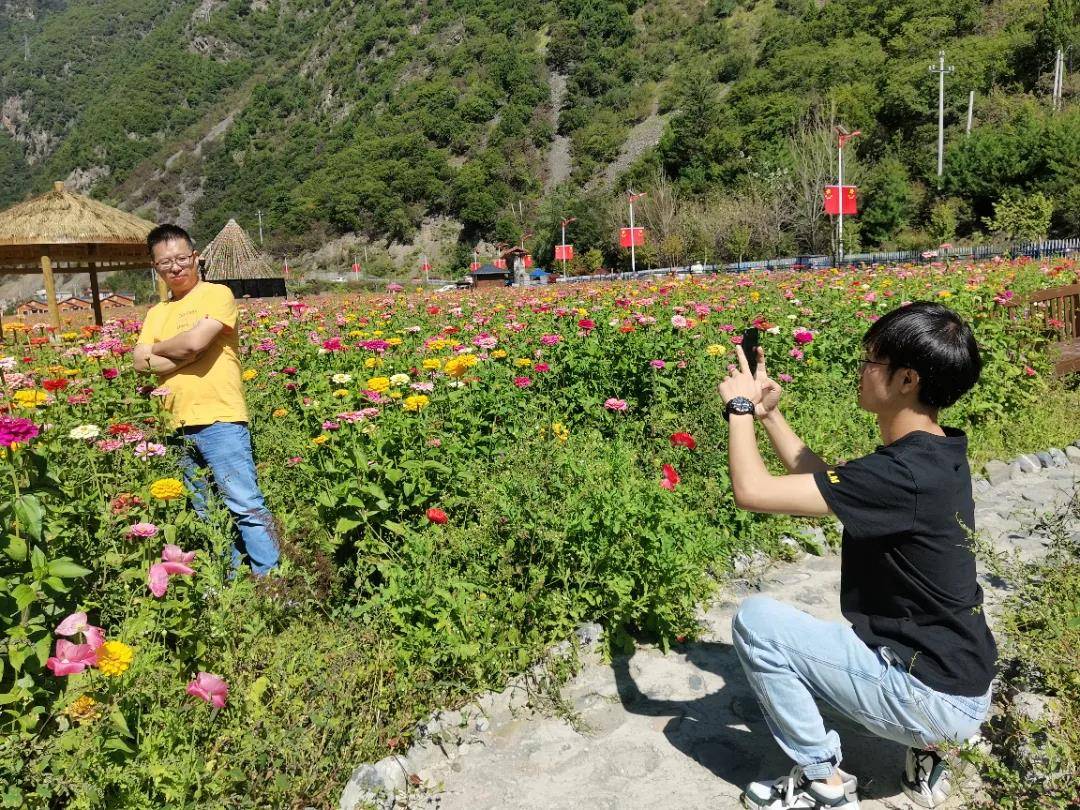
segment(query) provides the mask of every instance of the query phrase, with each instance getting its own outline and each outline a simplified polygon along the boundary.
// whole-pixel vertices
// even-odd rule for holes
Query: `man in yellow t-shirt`
[[[256,575],[263,575],[278,564],[279,548],[273,516],[267,509],[257,479],[247,424],[249,418],[242,387],[237,326],[238,311],[232,293],[227,286],[201,281],[198,271],[198,254],[188,233],[176,225],[160,224],[146,239],[154,268],[170,290],[170,300],[156,305],[147,313],[134,353],[135,370],[158,375],[159,385],[169,390],[163,401],[172,427],[183,446],[181,464],[196,512],[205,518],[207,487],[201,471],[208,468],[216,488],[233,517],[238,536],[233,548],[233,563],[239,566],[242,549]]]

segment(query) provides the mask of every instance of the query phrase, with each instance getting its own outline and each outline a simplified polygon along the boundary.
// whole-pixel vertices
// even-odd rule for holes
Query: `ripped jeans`
[[[199,517],[206,520],[208,488],[204,470],[209,468],[215,488],[233,517],[237,536],[232,547],[233,566],[239,567],[243,555],[247,557],[253,573],[263,575],[276,566],[279,559],[279,549],[273,517],[267,508],[257,480],[248,427],[243,423],[217,422],[209,425],[181,428],[175,437],[182,445],[181,465],[185,482],[192,494],[192,504]]]
[[[977,733],[989,709],[990,693],[975,697],[954,696],[932,690],[906,671],[902,661],[887,647],[873,649],[867,646],[846,623],[824,621],[761,594],[743,600],[733,620],[733,645],[773,735],[780,747],[812,779],[825,779],[833,773],[842,760],[839,735],[826,727],[817,700],[876,735],[908,746],[925,749],[963,741]]]

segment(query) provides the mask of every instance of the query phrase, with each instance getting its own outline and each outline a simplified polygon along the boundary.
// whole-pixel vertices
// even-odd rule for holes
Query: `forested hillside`
[[[859,184],[864,210],[848,231],[849,247],[927,244],[1019,228],[1029,219],[1056,234],[1080,233],[1080,123],[1071,68],[1077,55],[1077,0],[635,0],[397,0],[357,3],[338,0],[5,0],[0,9],[0,204],[20,199],[58,178],[154,218],[179,218],[207,239],[232,215],[250,228],[262,209],[271,248],[296,253],[349,233],[373,245],[411,242],[426,221],[446,224],[441,263],[461,268],[477,240],[527,240],[543,261],[550,257],[558,218],[576,213],[573,240],[590,261],[618,262],[614,187],[652,188],[641,213],[653,233],[645,258],[657,261],[830,249],[828,220],[820,214],[820,187],[832,173],[831,125],[838,122],[863,133],[850,149],[850,180]],[[936,178],[937,76],[927,69],[941,47],[947,56],[945,175]],[[1054,114],[1049,100],[1056,48],[1067,49],[1064,108]],[[643,122],[654,124],[660,140],[628,149],[627,140]],[[966,138],[964,132],[970,90],[975,90],[975,127]],[[621,156],[628,169],[605,183],[605,170]],[[996,203],[1004,197],[1016,217],[994,219]],[[550,159],[552,148],[569,152],[569,165]]]

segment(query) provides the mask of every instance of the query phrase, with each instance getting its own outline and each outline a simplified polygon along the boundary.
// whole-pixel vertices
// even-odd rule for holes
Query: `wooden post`
[[[96,325],[103,326],[103,318],[101,306],[99,284],[97,273],[96,264],[90,261],[89,266],[89,271],[91,286],[91,299]]]
[[[52,265],[50,257],[46,255],[42,255],[40,260],[43,274],[47,300],[50,314],[50,319],[53,327],[58,332],[60,328],[60,318],[57,300]]]

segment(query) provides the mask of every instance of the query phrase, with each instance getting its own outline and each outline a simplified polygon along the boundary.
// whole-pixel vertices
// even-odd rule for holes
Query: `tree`
[[[1024,195],[1015,191],[1007,191],[995,205],[994,216],[985,221],[986,226],[993,232],[1011,241],[1036,241],[1046,238],[1053,212],[1053,201],[1040,192]]]
[[[902,162],[895,157],[887,157],[870,170],[859,195],[864,202],[859,218],[862,228],[861,232],[866,244],[880,245],[890,240],[907,225],[911,214],[911,188],[909,176]]]

